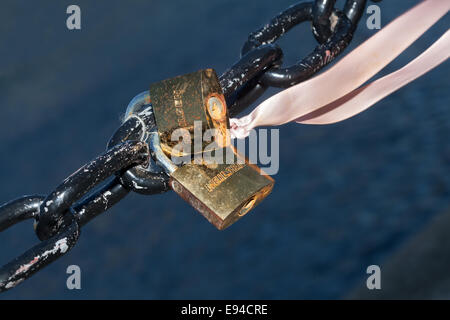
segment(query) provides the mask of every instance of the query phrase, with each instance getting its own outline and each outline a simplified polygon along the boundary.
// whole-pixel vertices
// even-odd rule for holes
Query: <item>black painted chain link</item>
[[[0,206],[0,232],[21,221],[35,218],[35,231],[41,242],[0,269],[0,292],[12,288],[67,252],[74,246],[80,235],[80,228],[96,216],[104,212],[121,200],[131,191],[147,194],[161,193],[169,190],[167,173],[163,172],[152,160],[145,139],[147,134],[155,125],[153,115],[144,111],[139,116],[129,118],[115,133],[108,144],[107,151],[78,170],[66,179],[48,196],[25,196]],[[365,8],[366,0],[347,0],[343,12],[334,8],[335,0],[317,0],[313,2],[303,2],[292,6],[279,14],[261,28],[250,34],[241,51],[241,59],[229,69],[225,71],[219,80],[229,107],[230,116],[235,116],[258,99],[269,86],[286,88],[310,78],[342,52],[350,42],[359,20]],[[283,52],[274,42],[295,26],[305,21],[311,21],[314,35],[319,43],[314,51],[294,65],[286,68],[281,68]],[[90,192],[111,176],[113,178],[96,191]]]

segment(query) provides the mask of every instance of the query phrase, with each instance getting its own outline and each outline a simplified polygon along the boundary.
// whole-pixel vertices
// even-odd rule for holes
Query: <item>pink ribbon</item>
[[[365,110],[380,100],[408,83],[421,76],[444,61],[449,57],[450,49],[449,31],[419,56],[402,68],[365,86],[361,86],[399,55],[450,10],[450,0],[425,0],[400,16],[348,54],[327,71],[309,80],[289,88],[269,98],[263,102],[248,115],[239,119],[230,119],[231,135],[237,138],[244,138],[249,134],[250,130],[258,126],[268,126],[279,125],[292,121],[308,124],[329,124],[349,118]]]

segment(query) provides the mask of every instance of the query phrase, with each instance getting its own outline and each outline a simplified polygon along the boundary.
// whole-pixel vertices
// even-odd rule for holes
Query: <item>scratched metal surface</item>
[[[78,243],[70,253],[16,288],[2,295],[0,299],[45,298],[75,299],[88,298],[340,298],[364,280],[365,267],[370,264],[382,264],[406,240],[424,227],[432,216],[449,205],[450,195],[450,121],[449,66],[448,62],[355,118],[330,126],[301,126],[293,124],[281,127],[280,168],[273,193],[260,206],[229,229],[219,232],[173,193],[149,197],[134,194],[84,228]],[[68,175],[103,151],[130,99],[155,81],[207,67],[214,67],[219,74],[235,61],[247,34],[290,5],[292,1],[126,1],[77,1],[82,10],[82,31],[70,32],[65,27],[67,1],[42,1],[30,3],[23,1],[2,1],[0,8],[0,102],[2,118],[0,129],[0,203],[24,194],[48,193]],[[0,234],[0,264],[4,263],[37,242],[29,221]],[[315,40],[305,24],[281,41],[287,62],[292,62],[312,49]],[[448,28],[448,15],[382,73],[394,70],[421,52]],[[383,25],[418,1],[382,1],[382,19]],[[82,290],[67,291],[65,269],[72,264],[80,265],[82,272]],[[375,32],[361,24],[350,49]]]

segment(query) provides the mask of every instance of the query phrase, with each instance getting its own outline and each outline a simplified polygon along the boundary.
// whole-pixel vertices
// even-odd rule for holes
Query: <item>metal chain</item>
[[[154,194],[169,191],[168,175],[152,161],[148,146],[145,141],[147,131],[155,126],[153,115],[143,112],[142,117],[136,118],[132,117],[123,123],[110,140],[107,151],[78,170],[66,179],[48,196],[35,195],[23,197],[0,206],[0,232],[19,222],[29,219],[35,219],[35,231],[41,242],[36,245],[0,269],[0,292],[12,288],[67,252],[74,246],[80,235],[80,228],[96,216],[104,212],[121,200],[131,191],[147,194]],[[229,107],[229,116],[235,116],[258,99],[269,86],[286,88],[303,81],[309,78],[335,59],[349,44],[366,4],[366,0],[347,0],[343,12],[334,8],[335,0],[317,0],[313,2],[304,2],[293,5],[273,18],[268,24],[250,34],[241,51],[241,59],[222,74],[219,80]],[[292,28],[303,21],[311,21],[313,33],[319,44],[314,51],[293,66],[281,69],[283,52],[274,42]],[[95,192],[88,193],[110,177],[114,177]],[[137,101],[145,108],[145,100]]]

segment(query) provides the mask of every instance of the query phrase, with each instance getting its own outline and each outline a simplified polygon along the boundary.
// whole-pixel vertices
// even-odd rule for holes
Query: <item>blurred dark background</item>
[[[372,109],[342,123],[326,126],[284,125],[280,131],[280,168],[273,193],[256,209],[227,230],[219,232],[173,192],[153,197],[131,194],[112,209],[83,228],[79,242],[71,252],[0,298],[59,298],[228,299],[278,299],[343,298],[365,283],[367,265],[377,264],[383,267],[423,229],[450,205],[450,119],[449,66],[448,62],[380,102]],[[24,194],[47,194],[68,175],[103,151],[129,101],[152,82],[208,67],[215,68],[219,74],[236,61],[247,35],[294,2],[290,0],[224,1],[14,1],[0,3],[0,101],[2,121],[0,128],[0,204]],[[37,242],[31,222],[25,222],[0,234],[0,265],[5,263]],[[285,63],[292,63],[312,50],[316,44],[308,24],[296,28],[279,42],[285,53]],[[380,74],[385,74],[399,68],[419,54],[449,28],[448,14]],[[383,26],[419,1],[414,0],[380,2]],[[80,265],[82,272],[82,289],[71,291],[66,288],[66,267],[72,264]],[[81,7],[81,31],[69,31],[66,27],[66,7],[74,3]],[[349,50],[377,31],[367,29],[364,15]],[[440,282],[438,273],[418,270],[426,283]],[[447,240],[443,237],[428,250],[434,250]],[[396,267],[408,275],[408,264]],[[397,298],[410,290],[399,288]],[[441,298],[450,292],[444,288]],[[271,89],[265,97],[277,92]],[[439,266],[447,267],[445,260]]]

